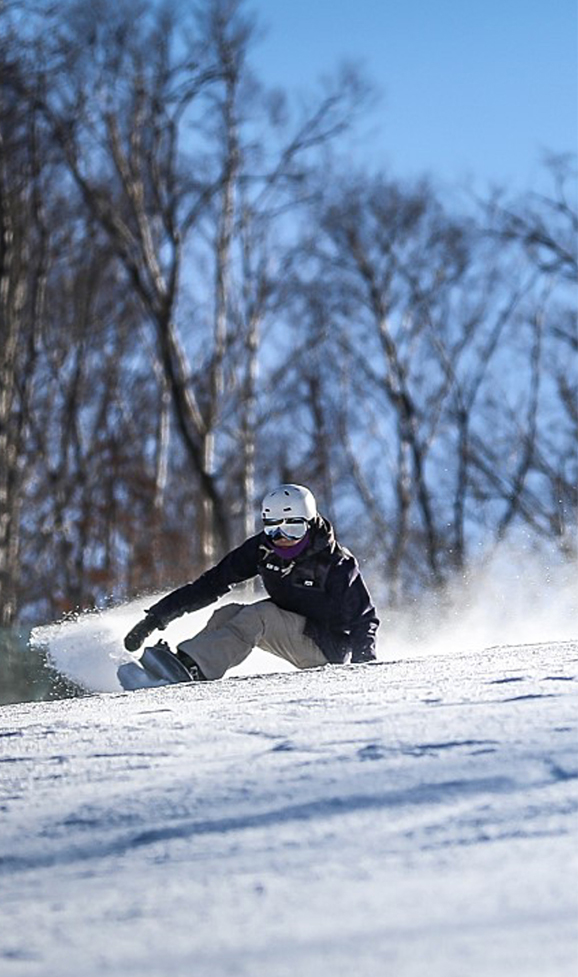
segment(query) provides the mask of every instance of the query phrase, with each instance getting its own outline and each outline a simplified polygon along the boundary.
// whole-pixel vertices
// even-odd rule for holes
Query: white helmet
[[[306,534],[310,521],[314,519],[317,513],[316,501],[310,490],[306,487],[294,484],[284,484],[279,486],[266,495],[262,504],[262,516],[265,533],[272,539],[281,536],[290,539],[300,540]]]

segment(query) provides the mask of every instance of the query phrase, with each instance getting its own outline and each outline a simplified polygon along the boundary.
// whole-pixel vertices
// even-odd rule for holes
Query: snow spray
[[[31,646],[44,649],[50,663],[59,673],[86,690],[92,692],[119,692],[121,688],[116,672],[119,664],[135,659],[124,649],[123,638],[144,614],[146,609],[163,596],[163,592],[128,602],[113,608],[83,612],[58,622],[33,629],[30,640]],[[165,631],[152,634],[149,644],[164,638],[174,649],[179,642],[195,635],[203,627],[215,608],[214,606],[192,614],[188,614],[170,624]],[[229,675],[257,674],[292,670],[292,665],[257,648],[244,663],[229,671]],[[237,590],[231,599],[247,603],[255,598]]]
[[[578,638],[578,596],[576,564],[554,557],[547,561],[542,554],[503,544],[489,557],[454,580],[444,591],[443,595],[428,595],[395,611],[387,610],[382,613],[379,637],[379,657],[388,660],[404,657],[423,657],[455,651],[464,652],[498,646],[571,640]]]

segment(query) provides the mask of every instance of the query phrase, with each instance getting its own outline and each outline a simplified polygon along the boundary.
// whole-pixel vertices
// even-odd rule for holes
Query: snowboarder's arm
[[[351,650],[351,662],[356,663],[376,660],[375,644],[377,631],[380,623],[369,593],[356,563],[345,591],[340,597],[338,614],[341,627],[349,633],[349,642]]]
[[[232,585],[254,577],[257,573],[257,558],[260,538],[256,536],[247,540],[239,547],[229,553],[215,566],[206,572],[195,581],[178,588],[147,609],[145,618],[137,624],[125,638],[125,647],[131,651],[137,650],[145,639],[156,629],[162,630],[172,621],[185,613],[196,611],[212,603],[229,591]]]
[[[185,613],[196,611],[212,603],[229,591],[232,585],[254,577],[257,572],[258,537],[252,537],[239,547],[229,553],[215,566],[203,574],[195,581],[177,589],[163,598],[149,609],[149,613],[153,613],[165,626],[171,621]]]

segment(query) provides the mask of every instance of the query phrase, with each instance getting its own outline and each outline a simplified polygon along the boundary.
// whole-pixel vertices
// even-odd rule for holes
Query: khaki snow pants
[[[306,619],[301,615],[281,609],[269,599],[249,604],[229,603],[216,610],[203,630],[194,637],[179,643],[178,649],[191,657],[198,665],[204,676],[210,680],[221,678],[227,670],[237,665],[245,659],[256,646],[292,663],[299,669],[313,668],[327,664],[327,660],[315,643],[304,634]]]

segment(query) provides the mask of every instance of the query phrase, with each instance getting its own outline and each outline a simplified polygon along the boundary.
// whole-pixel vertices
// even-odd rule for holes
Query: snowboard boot
[[[207,681],[207,679],[200,669],[197,663],[188,655],[184,651],[177,650],[176,655],[177,659],[182,663],[190,674],[192,681]]]

